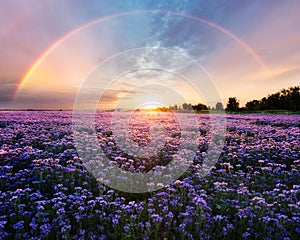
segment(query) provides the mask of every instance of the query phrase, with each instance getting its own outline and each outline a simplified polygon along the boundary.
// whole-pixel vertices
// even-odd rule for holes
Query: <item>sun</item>
[[[155,102],[151,102],[144,104],[139,108],[135,110],[137,111],[141,111],[147,114],[155,114],[165,112],[170,112],[170,109],[166,105],[157,103]]]
[[[164,107],[164,105],[156,102],[149,102],[142,104],[140,107],[141,110],[147,110],[145,111],[151,110],[151,111],[153,110],[154,111],[160,107]]]

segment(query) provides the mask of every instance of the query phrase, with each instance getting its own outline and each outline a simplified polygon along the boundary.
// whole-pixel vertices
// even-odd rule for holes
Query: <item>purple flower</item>
[[[41,234],[44,236],[46,236],[50,233],[51,229],[51,225],[48,223],[46,224],[44,224],[41,226],[40,227]]]
[[[206,206],[207,204],[205,200],[199,196],[197,196],[193,198],[193,202],[195,202],[198,206],[202,207],[200,206]]]
[[[30,227],[34,229],[36,229],[38,226],[39,225],[35,222],[35,218],[33,218],[30,223]]]
[[[119,219],[114,217],[112,220],[113,225],[115,225],[119,223]]]
[[[126,233],[129,231],[130,225],[128,224],[126,224],[123,228]]]
[[[221,215],[217,215],[214,217],[215,221],[221,221],[224,217]]]
[[[13,225],[13,228],[17,230],[22,230],[24,227],[24,221],[21,221],[17,222],[17,223]]]
[[[250,233],[248,232],[244,232],[242,235],[243,238],[248,238],[250,235]]]
[[[174,217],[174,214],[171,212],[167,212],[169,213],[165,215],[167,216],[165,217],[172,218]]]
[[[7,222],[8,221],[0,221],[0,230],[3,229]]]
[[[159,223],[163,221],[163,219],[160,215],[156,214],[152,214],[151,216],[152,220],[152,222],[156,223],[154,222],[159,222]]]

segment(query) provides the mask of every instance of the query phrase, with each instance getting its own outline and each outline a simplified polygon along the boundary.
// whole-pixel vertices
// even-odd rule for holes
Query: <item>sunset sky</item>
[[[84,90],[87,97],[96,93],[103,108],[118,107],[137,107],[143,104],[154,103],[165,105],[187,102],[194,104],[200,101],[212,106],[219,100],[226,103],[227,97],[236,96],[242,105],[253,99],[258,99],[284,88],[299,85],[300,79],[300,2],[296,1],[190,1],[186,0],[154,1],[137,1],[65,0],[2,0],[0,10],[0,108],[27,108],[72,109],[76,95]]]

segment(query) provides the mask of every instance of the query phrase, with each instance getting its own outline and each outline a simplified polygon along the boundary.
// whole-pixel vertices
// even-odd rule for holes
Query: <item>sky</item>
[[[300,73],[300,1],[259,0],[249,1],[192,1],[186,0],[152,1],[130,0],[126,1],[82,0],[2,0],[0,10],[0,109],[10,108],[15,109],[33,108],[46,109],[73,109],[75,103],[84,106],[91,104],[101,108],[139,108],[143,106],[165,106],[186,102],[194,104],[201,102],[211,106],[220,101],[226,104],[228,97],[237,97],[241,105],[253,99],[260,99],[283,88],[299,85]]]

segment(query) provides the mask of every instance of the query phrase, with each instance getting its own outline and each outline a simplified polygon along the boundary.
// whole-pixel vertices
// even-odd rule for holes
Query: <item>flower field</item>
[[[74,146],[72,131],[72,112],[27,112],[0,112],[0,239],[267,239],[298,239],[300,232],[300,115],[227,115],[227,129],[224,146],[220,157],[210,173],[204,177],[200,177],[201,165],[208,149],[211,130],[205,114],[198,115],[200,143],[192,165],[180,178],[157,191],[138,194],[118,191],[98,182],[85,167]],[[108,157],[120,168],[135,172],[141,172],[162,167],[171,161],[169,156],[176,152],[180,130],[177,125],[166,134],[170,139],[170,145],[165,146],[159,158],[150,164],[148,159],[136,159],[117,151],[113,137],[107,128],[103,123],[109,113],[100,113],[97,119],[98,143]],[[133,131],[133,139],[146,146],[149,141],[149,125],[145,124]],[[130,124],[136,125],[137,119],[133,119]]]

